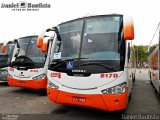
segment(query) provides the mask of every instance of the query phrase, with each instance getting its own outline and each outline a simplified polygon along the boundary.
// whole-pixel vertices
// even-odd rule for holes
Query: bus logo
[[[71,70],[72,68],[73,70],[73,64],[74,66],[73,61],[68,61],[67,64],[67,69]]]
[[[52,74],[51,72],[51,77],[56,77],[61,78],[61,73],[57,72],[53,72]]]
[[[30,70],[30,72],[38,72],[38,70]]]
[[[9,71],[14,72],[14,68],[9,68]]]

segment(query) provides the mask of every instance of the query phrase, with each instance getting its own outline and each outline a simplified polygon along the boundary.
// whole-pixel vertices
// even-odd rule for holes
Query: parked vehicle
[[[1,49],[0,52],[0,80],[2,81],[6,81],[6,80],[8,73],[8,69],[7,71],[8,66],[10,63],[11,58],[13,53],[14,43],[15,42],[12,41],[8,42],[8,47],[7,45],[6,52],[4,53],[2,53]],[[3,43],[0,44],[0,50],[2,47]]]
[[[48,60],[46,56],[46,53],[42,53],[40,49],[38,49],[36,45],[37,43],[37,37],[39,36],[28,36],[26,37],[22,37],[13,41],[15,42],[15,46],[13,52],[13,56],[11,60],[11,63],[8,69],[8,74],[9,72],[7,79],[9,85],[12,86],[28,88],[35,89],[41,89],[46,88],[47,80],[46,71],[47,73],[48,64]]]
[[[132,42],[127,40],[134,40],[134,31],[133,22],[131,17],[125,17],[122,15],[114,14],[109,15],[100,15],[80,18],[62,23],[55,27],[47,29],[46,32],[50,31],[54,32],[52,40],[52,44],[49,48],[47,47],[48,41],[43,41],[44,31],[39,37],[38,42],[44,53],[48,48],[51,52],[47,55],[50,57],[47,75],[48,80],[47,91],[49,99],[54,102],[61,104],[66,104],[79,106],[88,107],[109,111],[122,110],[126,109],[130,94],[131,94],[132,82],[135,77],[134,58],[133,54],[134,50],[132,46]]]
[[[160,43],[159,45],[160,41],[160,24],[159,24],[153,37],[153,38],[150,43],[149,50],[149,54],[148,58],[149,64],[149,74],[151,82],[155,88],[158,93],[160,94],[160,68],[159,70],[160,66]]]

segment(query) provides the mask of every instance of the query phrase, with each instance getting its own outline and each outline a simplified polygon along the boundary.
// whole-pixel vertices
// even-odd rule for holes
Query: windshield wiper
[[[62,59],[53,60],[52,63],[54,62],[59,62],[60,61],[61,63],[53,67],[52,69],[54,69],[58,67],[64,63],[68,61],[71,61],[84,59],[89,59],[87,58],[72,58],[70,59],[66,59],[62,61],[61,60]],[[58,60],[59,61],[57,61],[57,60]]]
[[[21,63],[31,64],[30,67],[31,65],[36,67],[38,66],[33,62],[30,62],[24,61]]]
[[[89,65],[97,65],[105,68],[108,69],[115,71],[117,71],[115,68],[107,66],[103,64],[96,62],[89,62],[91,63],[86,63],[80,64],[74,67]]]

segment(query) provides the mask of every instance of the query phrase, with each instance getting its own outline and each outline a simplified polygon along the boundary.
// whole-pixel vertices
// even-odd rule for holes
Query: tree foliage
[[[146,62],[147,62],[148,56],[148,46],[138,45],[140,46],[134,46],[135,49],[136,61],[138,58],[138,63],[139,62],[143,62],[141,63]],[[137,59],[137,54],[138,56],[138,57]]]

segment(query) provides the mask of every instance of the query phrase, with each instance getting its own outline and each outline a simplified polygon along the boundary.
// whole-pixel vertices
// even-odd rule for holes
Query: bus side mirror
[[[48,47],[48,38],[44,38],[41,49],[41,51],[45,53],[46,51],[47,53]]]
[[[20,47],[19,43],[17,39],[16,39],[13,41],[17,44],[17,48],[21,48]]]
[[[6,49],[7,45],[5,44],[3,44],[1,48],[2,53],[5,53],[6,51]]]
[[[134,26],[132,17],[124,17],[123,21],[124,31],[124,40],[133,40],[134,38]]]
[[[43,38],[39,36],[38,38],[37,45],[38,48],[41,48],[43,43]]]
[[[38,35],[37,46],[39,48],[41,48],[43,44],[44,35],[46,31],[45,29],[44,32],[43,30],[39,36]]]

